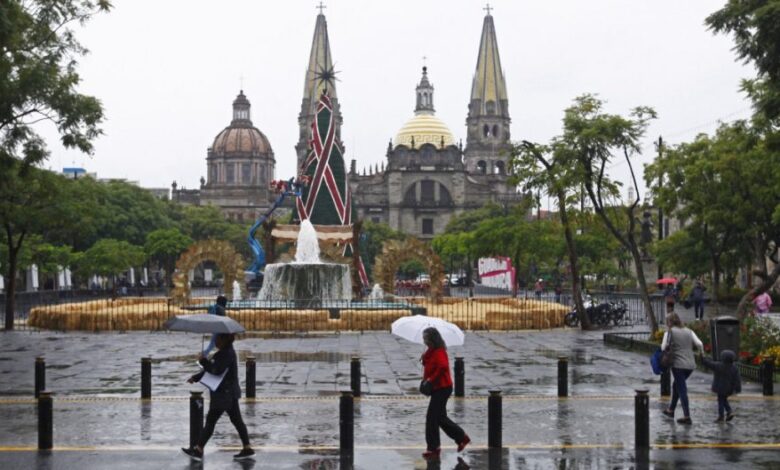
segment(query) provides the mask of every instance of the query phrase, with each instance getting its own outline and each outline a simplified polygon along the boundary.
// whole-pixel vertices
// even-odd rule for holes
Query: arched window
[[[483,126],[483,135],[484,137],[488,137],[490,134],[490,128],[487,124]]]
[[[502,161],[496,161],[494,164],[495,173],[501,175],[502,175],[506,174],[505,165],[506,164]]]
[[[487,172],[487,164],[484,160],[480,160],[477,164],[477,169],[480,174],[486,174]]]
[[[499,129],[498,125],[493,125],[492,129],[492,133],[493,137],[499,137]]]

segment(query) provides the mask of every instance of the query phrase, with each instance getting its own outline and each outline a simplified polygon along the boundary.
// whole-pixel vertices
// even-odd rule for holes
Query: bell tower
[[[488,5],[484,20],[475,74],[473,78],[467,121],[467,137],[465,153],[466,168],[469,173],[491,175],[506,175],[511,147],[510,138],[510,119],[505,79],[500,60],[493,18]]]

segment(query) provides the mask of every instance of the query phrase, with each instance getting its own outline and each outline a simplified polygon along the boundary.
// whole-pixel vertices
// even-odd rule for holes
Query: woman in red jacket
[[[421,358],[424,368],[423,380],[432,383],[432,392],[426,416],[426,438],[427,450],[422,455],[427,459],[436,459],[441,454],[439,428],[443,429],[445,433],[457,443],[457,451],[461,452],[471,440],[461,427],[448,418],[446,410],[446,404],[452,392],[453,383],[450,372],[446,344],[437,329],[430,327],[423,331],[423,341],[428,348]]]

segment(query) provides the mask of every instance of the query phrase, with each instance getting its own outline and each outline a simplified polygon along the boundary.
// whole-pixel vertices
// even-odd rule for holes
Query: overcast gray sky
[[[91,53],[80,61],[83,92],[97,96],[103,102],[107,119],[93,158],[61,149],[52,130],[45,129],[53,155],[47,165],[56,170],[75,164],[104,177],[128,178],[148,187],[167,187],[173,181],[192,189],[205,172],[206,150],[217,133],[231,122],[231,106],[243,75],[243,88],[252,104],[252,122],[268,137],[275,152],[277,178],[295,174],[298,115],[318,3],[312,0],[267,1],[263,0],[114,0],[114,11],[97,17],[77,33]],[[697,133],[713,131],[717,121],[750,116],[749,104],[738,90],[740,78],[754,75],[752,70],[735,62],[730,38],[710,34],[702,23],[707,15],[723,5],[726,0],[495,0],[491,3],[508,90],[513,138],[542,142],[559,133],[563,109],[579,94],[592,91],[608,101],[608,112],[624,113],[637,104],[654,107],[660,116],[649,131],[642,163],[653,159],[653,142],[660,134],[671,143],[691,140]],[[388,141],[414,112],[414,87],[419,79],[423,56],[428,57],[429,76],[434,85],[437,114],[451,129],[456,139],[465,139],[465,119],[486,2],[471,0],[332,0],[325,2],[332,51],[340,79],[337,85],[344,121],[343,132],[347,161],[357,158],[358,168],[383,161]],[[624,165],[613,168],[616,176],[625,175]]]

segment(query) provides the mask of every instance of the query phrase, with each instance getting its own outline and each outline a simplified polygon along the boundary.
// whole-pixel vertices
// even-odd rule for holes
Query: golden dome
[[[235,127],[231,126],[226,128],[216,136],[212,146],[213,154],[222,156],[233,154],[250,154],[254,155],[259,154],[271,153],[272,151],[269,141],[257,128],[251,127]]]
[[[454,145],[454,139],[452,134],[444,122],[431,113],[421,113],[416,115],[404,124],[396,136],[394,146],[403,145],[412,148],[412,137],[414,140],[414,147],[418,148],[423,144],[427,143],[432,144],[437,147],[441,147],[443,138],[444,142],[444,146]]]

